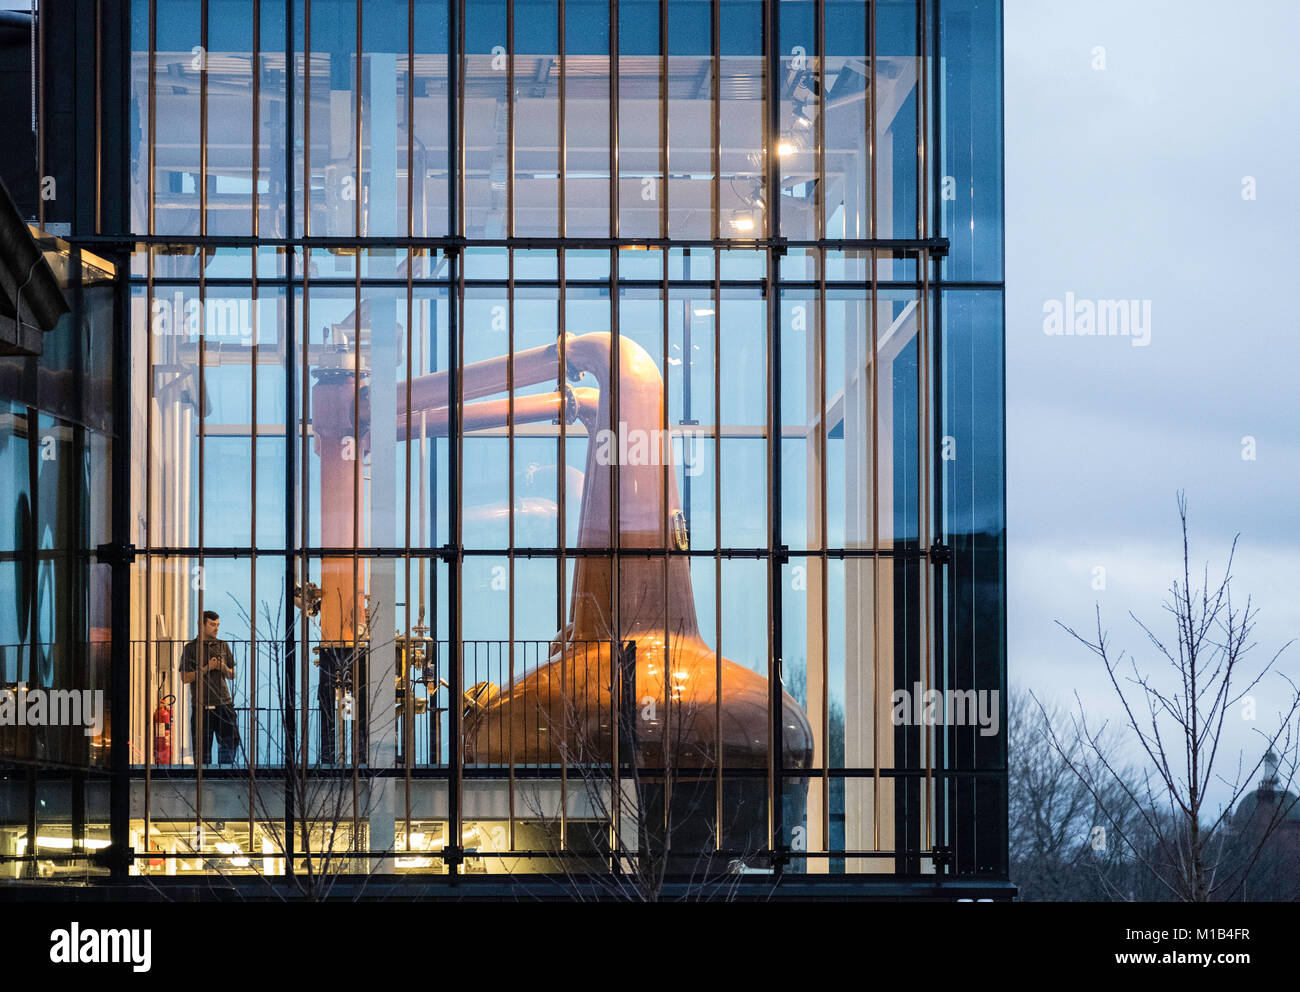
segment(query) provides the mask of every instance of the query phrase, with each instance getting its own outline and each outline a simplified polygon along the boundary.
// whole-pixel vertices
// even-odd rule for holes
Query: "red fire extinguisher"
[[[173,716],[171,704],[175,702],[175,696],[169,694],[162,698],[153,714],[154,734],[154,762],[158,765],[170,765],[172,761],[172,724]]]

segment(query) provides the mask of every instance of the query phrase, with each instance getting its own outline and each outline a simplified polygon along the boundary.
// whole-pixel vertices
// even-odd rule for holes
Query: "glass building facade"
[[[0,519],[0,633],[6,685],[62,686],[58,657],[102,658],[112,726],[91,756],[56,773],[31,754],[4,758],[0,873],[13,880],[52,874],[265,877],[409,875],[428,881],[617,878],[620,885],[851,884],[866,894],[948,883],[995,896],[1006,884],[1001,3],[979,0],[108,0],[52,26],[63,4],[41,5],[43,168],[73,193],[38,205],[37,226],[68,225],[68,242],[112,260],[111,410],[102,444],[114,471],[101,478],[94,429],[71,427],[64,493],[82,514],[67,535],[81,580],[59,579],[57,542]],[[58,412],[12,388],[1,395],[0,458],[16,466],[0,486],[4,519],[40,502],[30,437]],[[72,143],[53,134],[59,114],[94,110]],[[39,800],[56,787],[78,793],[51,807]],[[221,646],[199,632],[212,612]]]

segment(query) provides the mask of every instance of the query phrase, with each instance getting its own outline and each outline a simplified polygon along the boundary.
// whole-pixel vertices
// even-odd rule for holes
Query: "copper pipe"
[[[561,417],[569,424],[579,416],[583,408],[595,409],[597,402],[597,390],[589,388],[568,388],[563,395],[557,392],[520,397],[513,400],[513,420],[515,424],[549,422]],[[495,399],[468,404],[461,410],[461,429],[467,432],[508,426],[510,399]],[[449,411],[446,407],[420,412],[426,415],[423,424],[413,430],[412,439],[419,437],[421,429],[424,437],[444,437],[448,434]],[[408,440],[405,423],[398,423],[398,441]]]
[[[358,464],[369,449],[368,417],[355,408],[359,387],[354,381],[355,373],[348,371],[322,376],[311,389],[314,447],[320,462],[320,539],[323,546],[339,548],[355,547],[357,535],[355,524],[361,513],[360,487],[357,483]],[[344,645],[353,643],[357,626],[363,618],[364,584],[352,556],[322,558],[320,564],[322,603],[320,616],[322,644]]]
[[[507,367],[513,360],[513,378],[515,387],[555,381],[558,353],[558,342],[515,353],[514,357],[500,356],[464,366],[460,373],[464,401],[491,396],[507,390]],[[435,409],[448,407],[448,372],[443,371],[412,379],[410,391],[412,409]],[[405,396],[398,392],[398,416],[404,416],[406,407]]]

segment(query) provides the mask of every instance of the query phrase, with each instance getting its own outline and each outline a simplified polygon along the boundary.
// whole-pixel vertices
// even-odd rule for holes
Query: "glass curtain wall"
[[[131,714],[133,873],[279,875],[289,871],[576,875],[594,870],[720,878],[733,873],[1005,876],[1000,4],[978,0],[135,0],[131,28],[133,262],[130,294],[132,455]],[[172,712],[159,744],[159,704]]]
[[[95,857],[109,845],[110,736],[113,571],[96,550],[112,541],[111,500],[115,439],[112,371],[117,326],[115,268],[104,259],[42,234],[36,240],[67,302],[68,311],[46,335],[40,357],[0,357],[0,880],[82,880],[107,873]]]

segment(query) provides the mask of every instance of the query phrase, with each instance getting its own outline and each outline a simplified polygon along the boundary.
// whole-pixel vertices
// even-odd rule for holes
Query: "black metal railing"
[[[395,767],[416,767],[445,767],[453,751],[450,739],[449,640],[415,639],[420,646],[408,677],[401,638],[393,642],[338,646],[310,644],[293,672],[296,711],[286,713],[284,643],[278,640],[225,640],[235,661],[236,674],[229,684],[239,741],[234,762],[221,762],[220,740],[213,740],[208,768],[284,767],[287,723],[291,718],[307,754],[292,755],[289,764],[327,767],[359,765]],[[547,748],[553,715],[564,714],[581,726],[597,726],[609,713],[608,693],[581,694],[560,688],[574,683],[569,659],[609,675],[610,642],[514,641],[470,640],[461,643],[461,714],[476,731],[478,765],[508,764],[511,755],[531,755],[539,765],[564,759]],[[131,763],[178,770],[194,768],[193,699],[196,683],[183,684],[179,670],[187,641],[156,639],[131,642],[132,698]],[[542,679],[514,721],[486,715],[471,721],[477,710],[490,708],[495,697],[551,661],[557,662],[554,678]],[[378,675],[374,667],[380,657],[393,659],[385,675],[394,680],[392,715],[375,713],[372,688]],[[156,710],[165,697],[172,696],[170,761],[154,747]],[[301,659],[310,658],[305,685]]]

